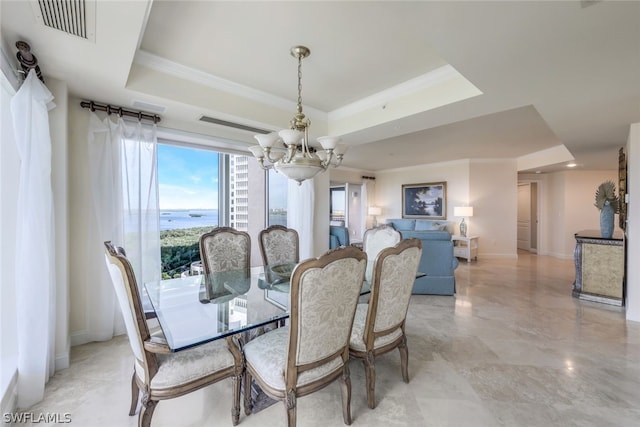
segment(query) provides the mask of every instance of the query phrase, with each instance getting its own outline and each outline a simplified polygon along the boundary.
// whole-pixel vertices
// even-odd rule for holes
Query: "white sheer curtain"
[[[361,231],[360,235],[364,238],[364,234],[367,229],[368,209],[368,181],[364,180],[361,186],[361,197],[360,214],[361,222],[360,220]]]
[[[18,354],[18,407],[27,408],[43,399],[45,384],[55,368],[54,352],[55,338],[55,267],[53,207],[53,199],[51,175],[51,140],[49,131],[48,106],[53,99],[52,94],[37,77],[35,71],[31,70],[24,82],[11,101],[15,138],[21,162],[20,167],[17,214],[16,247],[16,287]]]
[[[157,174],[157,148],[156,125],[129,124],[120,118],[114,123],[108,117],[102,122],[95,113],[90,112],[90,122],[88,135],[93,214],[91,219],[94,223],[88,236],[88,247],[90,252],[87,282],[87,303],[91,305],[87,327],[89,340],[107,340],[125,331],[113,290],[110,277],[104,263],[104,241],[109,240],[118,246],[123,246],[132,265],[142,294],[144,282],[161,279],[159,228],[159,216]],[[143,297],[143,304],[148,303]]]
[[[370,179],[365,179],[362,184],[362,224],[363,228],[362,233],[363,237],[365,231],[372,226],[372,221],[368,213],[368,206],[375,206],[374,192],[375,194],[375,182]]]
[[[313,180],[309,180],[303,181],[300,186],[295,180],[288,180],[287,226],[297,231],[299,235],[300,255],[301,260],[314,257],[314,249],[313,231],[315,198],[314,193],[314,184]]]

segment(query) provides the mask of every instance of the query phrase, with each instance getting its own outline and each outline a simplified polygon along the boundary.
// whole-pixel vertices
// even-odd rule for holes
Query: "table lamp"
[[[465,223],[465,217],[473,217],[473,207],[469,206],[465,207],[454,207],[454,216],[458,217],[462,217],[462,220],[460,224],[460,235],[466,238],[467,234],[467,223]]]
[[[374,216],[373,217],[373,227],[377,227],[377,216],[381,215],[382,212],[380,207],[374,206],[370,206],[368,209],[368,215]]]

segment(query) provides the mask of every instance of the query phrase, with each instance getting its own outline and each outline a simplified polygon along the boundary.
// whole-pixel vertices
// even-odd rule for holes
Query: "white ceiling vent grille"
[[[36,0],[32,2],[32,7],[38,21],[43,25],[66,33],[75,36],[95,42],[96,0]]]
[[[233,128],[248,131],[255,133],[266,134],[271,133],[272,131],[254,127],[237,123],[202,115],[199,119],[201,121],[219,125]]]

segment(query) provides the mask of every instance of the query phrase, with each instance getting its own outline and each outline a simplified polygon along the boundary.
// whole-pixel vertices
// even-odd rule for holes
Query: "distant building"
[[[244,231],[248,231],[248,164],[249,158],[246,156],[230,155],[230,200],[230,225],[237,230]]]

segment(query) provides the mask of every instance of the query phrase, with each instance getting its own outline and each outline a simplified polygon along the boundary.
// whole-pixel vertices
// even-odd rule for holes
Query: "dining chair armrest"
[[[153,336],[150,339],[144,342],[144,348],[148,351],[154,353],[164,354],[171,353],[171,350],[167,344],[165,339],[161,337]]]

